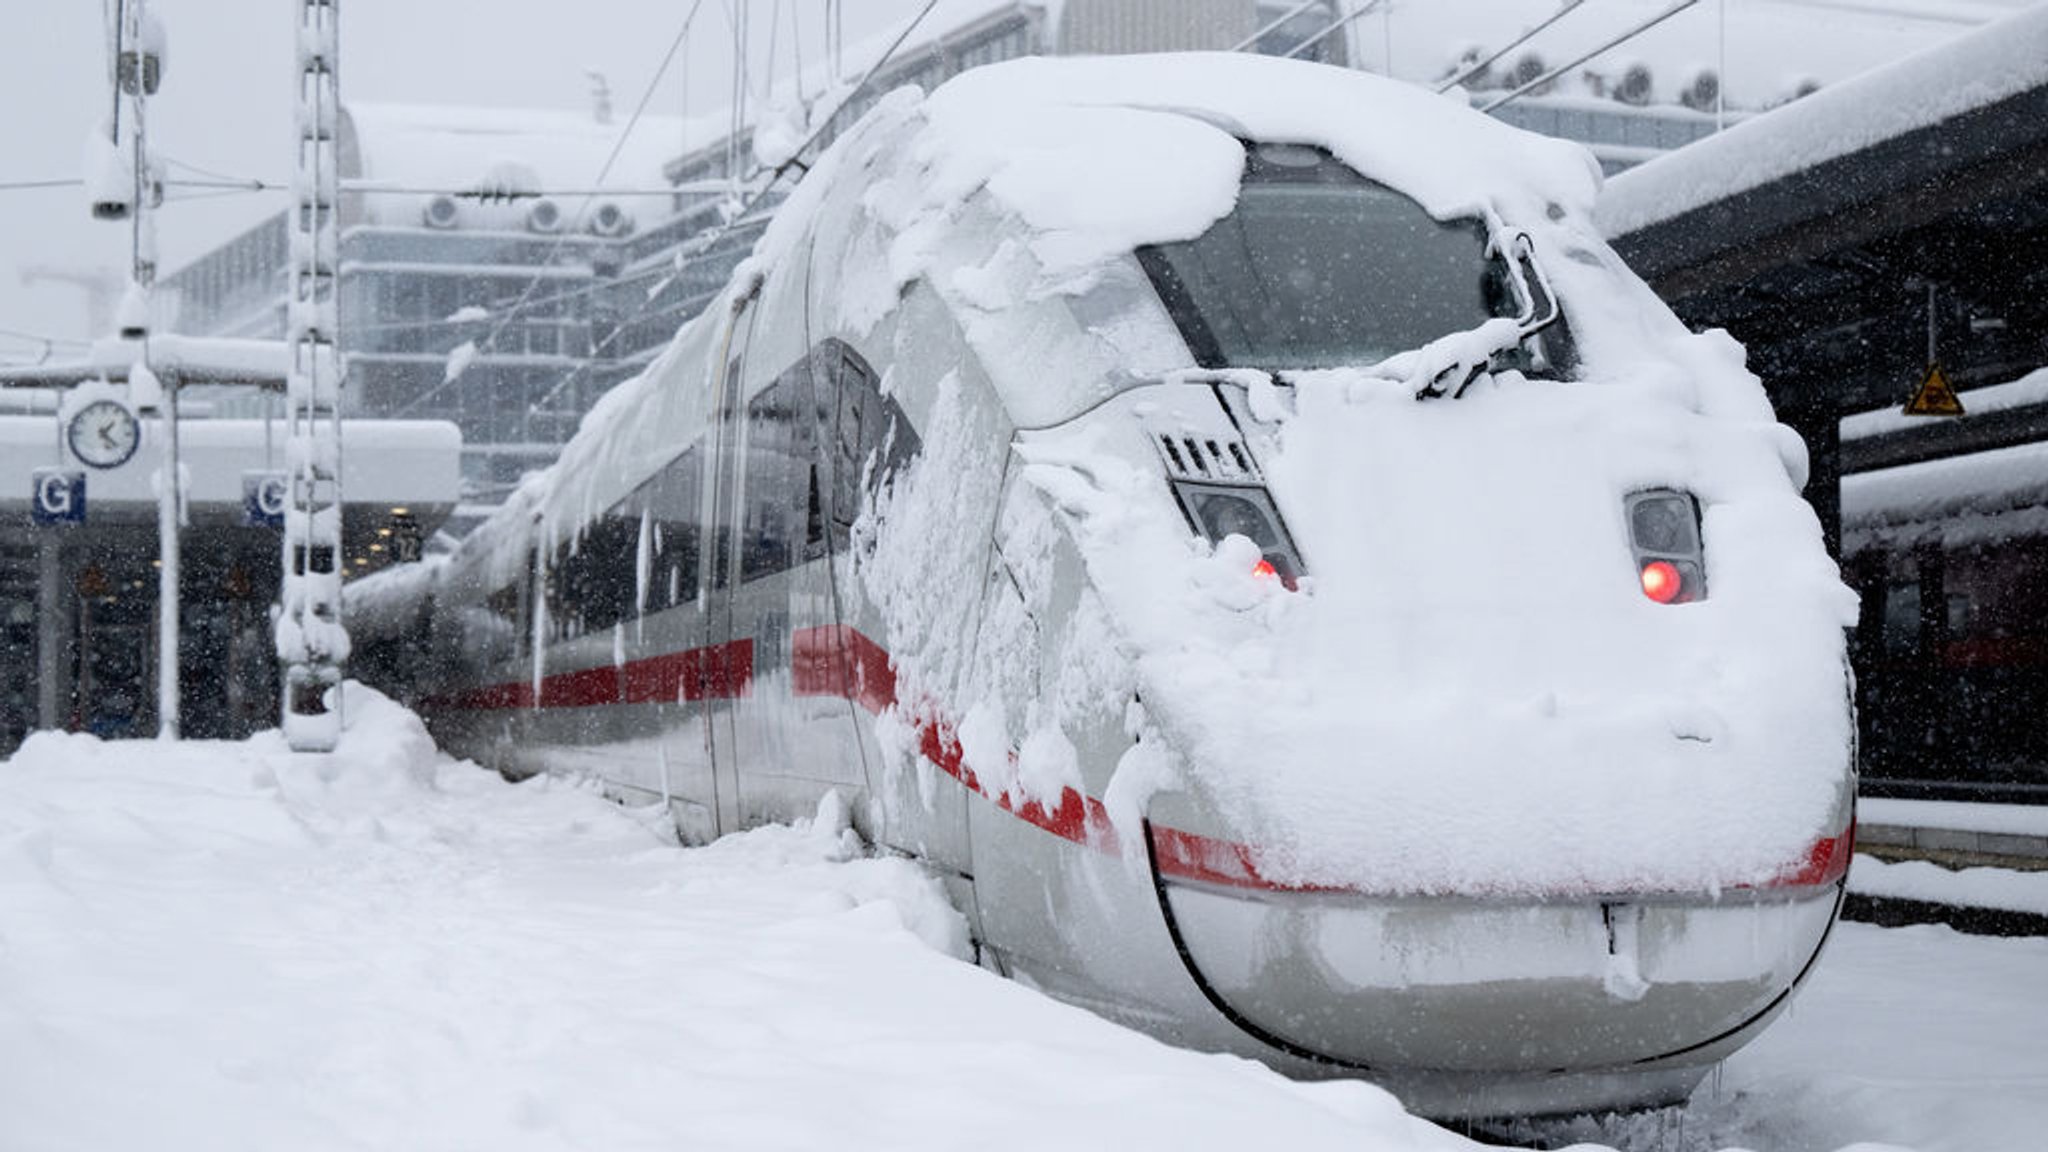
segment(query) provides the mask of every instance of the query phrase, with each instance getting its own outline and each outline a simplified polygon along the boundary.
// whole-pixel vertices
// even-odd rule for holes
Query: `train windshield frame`
[[[1512,273],[1479,217],[1434,220],[1415,200],[1361,175],[1318,147],[1248,143],[1246,165],[1235,209],[1193,240],[1138,247],[1136,256],[1201,368],[1311,369],[1371,365],[1498,317],[1513,318],[1524,311]]]

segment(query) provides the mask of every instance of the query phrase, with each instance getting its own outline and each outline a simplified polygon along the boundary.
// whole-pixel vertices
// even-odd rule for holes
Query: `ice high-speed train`
[[[1725,335],[1690,335],[1598,239],[1588,219],[1598,171],[1578,147],[1525,135],[1426,92],[1337,69],[1239,55],[1023,61],[970,72],[928,96],[894,92],[819,159],[719,298],[642,375],[607,394],[560,457],[435,570],[356,591],[358,675],[410,669],[401,685],[448,748],[510,772],[591,772],[625,797],[667,803],[688,838],[807,816],[833,791],[874,846],[918,858],[946,883],[989,967],[1182,1044],[1248,1054],[1296,1075],[1370,1077],[1428,1115],[1464,1116],[1638,1106],[1678,1099],[1782,1009],[1831,929],[1849,856],[1853,730],[1842,637],[1855,612],[1800,495],[1806,459]]]

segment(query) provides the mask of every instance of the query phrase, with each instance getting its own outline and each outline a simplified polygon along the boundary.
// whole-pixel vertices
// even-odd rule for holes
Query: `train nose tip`
[[[1703,1066],[1775,1013],[1814,957],[1832,919],[1835,892],[1749,901],[1540,902],[1391,898],[1336,892],[1248,892],[1166,878],[1160,881],[1161,902],[1188,970],[1217,1009],[1261,1042],[1296,1057],[1363,1070],[1412,1069],[1499,1073],[1640,1065],[1693,1054]]]

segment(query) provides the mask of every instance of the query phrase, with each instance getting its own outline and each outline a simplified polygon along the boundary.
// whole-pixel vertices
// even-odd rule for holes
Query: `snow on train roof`
[[[1151,243],[1190,239],[1231,209],[1243,163],[1238,139],[1320,145],[1357,170],[1416,199],[1439,218],[1495,207],[1527,220],[1541,219],[1549,203],[1588,208],[1598,188],[1598,166],[1581,146],[1520,131],[1472,112],[1463,101],[1366,73],[1240,53],[1178,53],[1116,58],[1031,58],[968,72],[940,88],[926,104],[936,194],[981,185],[1045,237],[1038,250],[1053,265],[1086,263]],[[1488,202],[1502,193],[1523,197],[1512,206]]]
[[[653,436],[649,408],[688,403],[663,386],[665,365],[706,360],[699,347],[739,284],[776,267],[803,239],[835,179],[895,146],[896,179],[885,188],[873,170],[845,176],[869,184],[868,204],[882,207],[898,240],[889,256],[899,282],[924,274],[957,286],[942,245],[924,239],[954,231],[966,204],[983,194],[1024,227],[1038,271],[1008,298],[977,298],[973,306],[991,314],[1047,296],[1085,294],[1105,268],[1140,245],[1192,238],[1233,208],[1242,167],[1241,139],[1318,145],[1368,176],[1412,197],[1439,218],[1488,213],[1533,234],[1574,327],[1580,358],[1606,377],[1677,389],[1701,411],[1767,421],[1770,412],[1731,341],[1717,334],[1693,338],[1599,240],[1590,214],[1602,180],[1596,161],[1578,144],[1524,132],[1472,111],[1464,100],[1363,72],[1242,53],[1175,53],[1148,56],[1025,58],[970,70],[926,96],[911,87],[891,93],[825,153],[784,203],[731,284],[642,374],[615,387],[593,406],[556,467],[532,479],[498,521],[541,520],[553,533],[568,532],[623,493],[620,481],[658,465],[674,447]],[[1020,427],[1046,424],[1103,399],[1104,381],[1033,371],[996,382]],[[524,547],[509,539],[488,567],[510,573]]]

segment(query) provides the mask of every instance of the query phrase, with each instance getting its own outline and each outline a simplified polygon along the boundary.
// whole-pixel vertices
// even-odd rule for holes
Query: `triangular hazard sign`
[[[1960,416],[1965,412],[1956,393],[1938,365],[1931,365],[1927,375],[1903,410],[1906,415],[1935,416]]]

